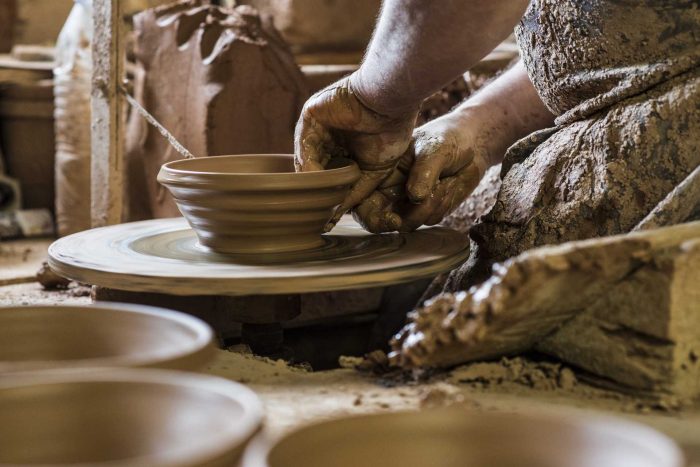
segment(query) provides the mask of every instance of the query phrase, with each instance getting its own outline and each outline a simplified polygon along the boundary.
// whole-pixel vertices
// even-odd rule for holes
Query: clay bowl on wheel
[[[263,415],[262,403],[251,390],[237,383],[221,378],[177,371],[145,369],[106,369],[100,370],[60,370],[0,378],[0,466],[42,465],[47,466],[85,465],[112,467],[141,466],[165,467],[206,466],[235,466],[248,440],[260,429]]]
[[[196,233],[201,244],[217,252],[242,254],[275,253],[311,249],[323,245],[322,234],[324,226],[332,216],[334,208],[342,202],[352,185],[359,179],[360,171],[351,160],[339,158],[333,159],[325,171],[295,173],[293,155],[275,154],[207,157],[175,161],[163,165],[157,180],[168,188],[182,213]]]
[[[335,467],[421,467],[425,466],[446,467],[682,467],[682,458],[678,448],[670,439],[647,427],[613,418],[592,416],[584,414],[567,415],[478,413],[457,407],[419,412],[372,415],[344,418],[311,425],[293,432],[274,442],[259,439],[250,445],[244,458],[245,467],[319,467],[331,465]]]
[[[179,312],[153,307],[112,303],[103,303],[84,306],[44,306],[0,307],[0,378],[4,374],[36,370],[79,367],[155,367],[188,370],[196,370],[204,366],[214,355],[213,332],[207,324],[197,318]]]

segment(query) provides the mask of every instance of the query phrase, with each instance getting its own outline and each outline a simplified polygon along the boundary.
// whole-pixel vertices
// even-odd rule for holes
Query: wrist
[[[368,76],[361,66],[360,69],[353,73],[348,79],[348,85],[350,90],[355,96],[366,108],[383,117],[391,119],[404,118],[408,115],[416,114],[420,108],[421,102],[417,102],[412,100],[403,99],[391,90],[378,84],[378,80]]]
[[[497,106],[467,101],[455,110],[460,120],[459,124],[469,128],[477,147],[481,148],[480,154],[484,161],[479,161],[481,171],[491,166],[501,163],[507,149],[520,138],[515,129],[508,118],[508,113]]]

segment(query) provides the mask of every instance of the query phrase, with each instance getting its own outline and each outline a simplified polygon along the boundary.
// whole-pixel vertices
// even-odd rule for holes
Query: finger
[[[381,184],[385,177],[389,175],[391,168],[381,171],[363,171],[360,178],[351,189],[345,200],[336,209],[330,221],[326,226],[325,231],[327,232],[332,229],[342,216],[344,214],[370,196],[375,189]]]
[[[310,171],[323,170],[329,159],[329,155],[324,148],[326,142],[331,140],[331,136],[328,129],[319,123],[304,111],[301,118],[298,123],[295,132],[295,167],[297,171],[305,172]]]
[[[459,146],[457,140],[449,135],[443,136],[430,136],[425,132],[418,130],[414,134],[415,161],[408,177],[407,187],[409,198],[415,202],[420,202],[429,196],[435,189],[440,178],[454,175],[473,160],[473,150],[469,148],[463,151]]]
[[[379,191],[375,191],[359,205],[353,210],[353,216],[358,223],[366,230],[373,233],[380,233],[394,231],[398,230],[401,225],[401,220],[400,216],[391,210],[392,200],[383,193]]]
[[[444,160],[440,153],[427,157],[422,155],[418,155],[408,176],[407,189],[409,199],[415,203],[420,203],[430,196],[436,186],[443,169],[444,164]]]
[[[415,164],[415,146],[413,138],[409,144],[408,148],[400,158],[397,165],[397,169],[402,173],[406,175],[410,172],[411,167]]]
[[[469,196],[477,186],[481,178],[480,170],[473,164],[471,164],[461,170],[457,175],[443,179],[439,183],[435,193],[436,197],[439,201],[432,212],[424,222],[425,225],[434,225],[439,223],[448,215],[463,203]]]
[[[380,185],[381,189],[399,186],[403,187],[406,183],[406,175],[397,167],[391,171],[390,175],[385,178]]]
[[[458,178],[455,176],[441,180],[435,190],[435,201],[432,209],[424,220],[423,225],[431,226],[440,223],[446,215],[450,213],[456,205],[460,204],[464,198],[461,195],[461,191],[458,186]]]
[[[439,203],[438,199],[431,195],[431,196],[424,200],[420,204],[406,203],[399,211],[402,219],[402,223],[400,231],[405,232],[413,231],[423,225]]]
[[[433,192],[444,169],[448,161],[447,156],[450,152],[456,150],[455,145],[447,142],[442,136],[436,136],[432,133],[419,129],[414,132],[413,144],[414,162],[408,175],[407,190],[409,199],[415,203],[419,203],[426,199]]]

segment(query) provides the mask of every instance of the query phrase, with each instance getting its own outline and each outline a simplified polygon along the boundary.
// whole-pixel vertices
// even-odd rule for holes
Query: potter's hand
[[[326,231],[330,230],[344,213],[360,203],[375,190],[394,169],[400,156],[404,153],[409,145],[417,111],[411,111],[398,116],[386,116],[373,111],[362,102],[352,87],[352,78],[346,78],[330,86],[311,97],[304,106],[295,134],[295,163],[298,171],[322,170],[331,158],[340,156],[349,157],[356,161],[362,172],[361,178],[352,188],[345,200],[336,210],[332,219],[326,227]],[[398,228],[400,221],[397,215],[387,212],[388,217],[384,222],[394,230]]]
[[[420,127],[414,131],[412,142],[396,170],[383,184],[354,210],[355,219],[367,230],[377,233],[395,230],[412,231],[423,225],[435,225],[465,200],[478,184],[490,164],[485,136],[483,121],[468,112],[455,111]],[[398,214],[402,222],[398,229],[384,220]]]

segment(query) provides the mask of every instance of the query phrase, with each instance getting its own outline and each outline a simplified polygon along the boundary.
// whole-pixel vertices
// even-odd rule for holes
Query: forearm
[[[385,0],[375,33],[359,71],[352,78],[352,85],[358,96],[367,106],[380,113],[387,115],[396,115],[406,111],[416,109],[424,99],[470,68],[510,34],[528,4],[528,0],[491,0],[487,2],[476,0]]]
[[[482,122],[480,138],[487,149],[489,160],[489,165],[500,163],[506,150],[515,142],[533,132],[553,125],[554,116],[546,107],[537,93],[528,76],[523,64],[519,62],[514,66],[474,95],[452,112],[467,124],[476,120]]]

